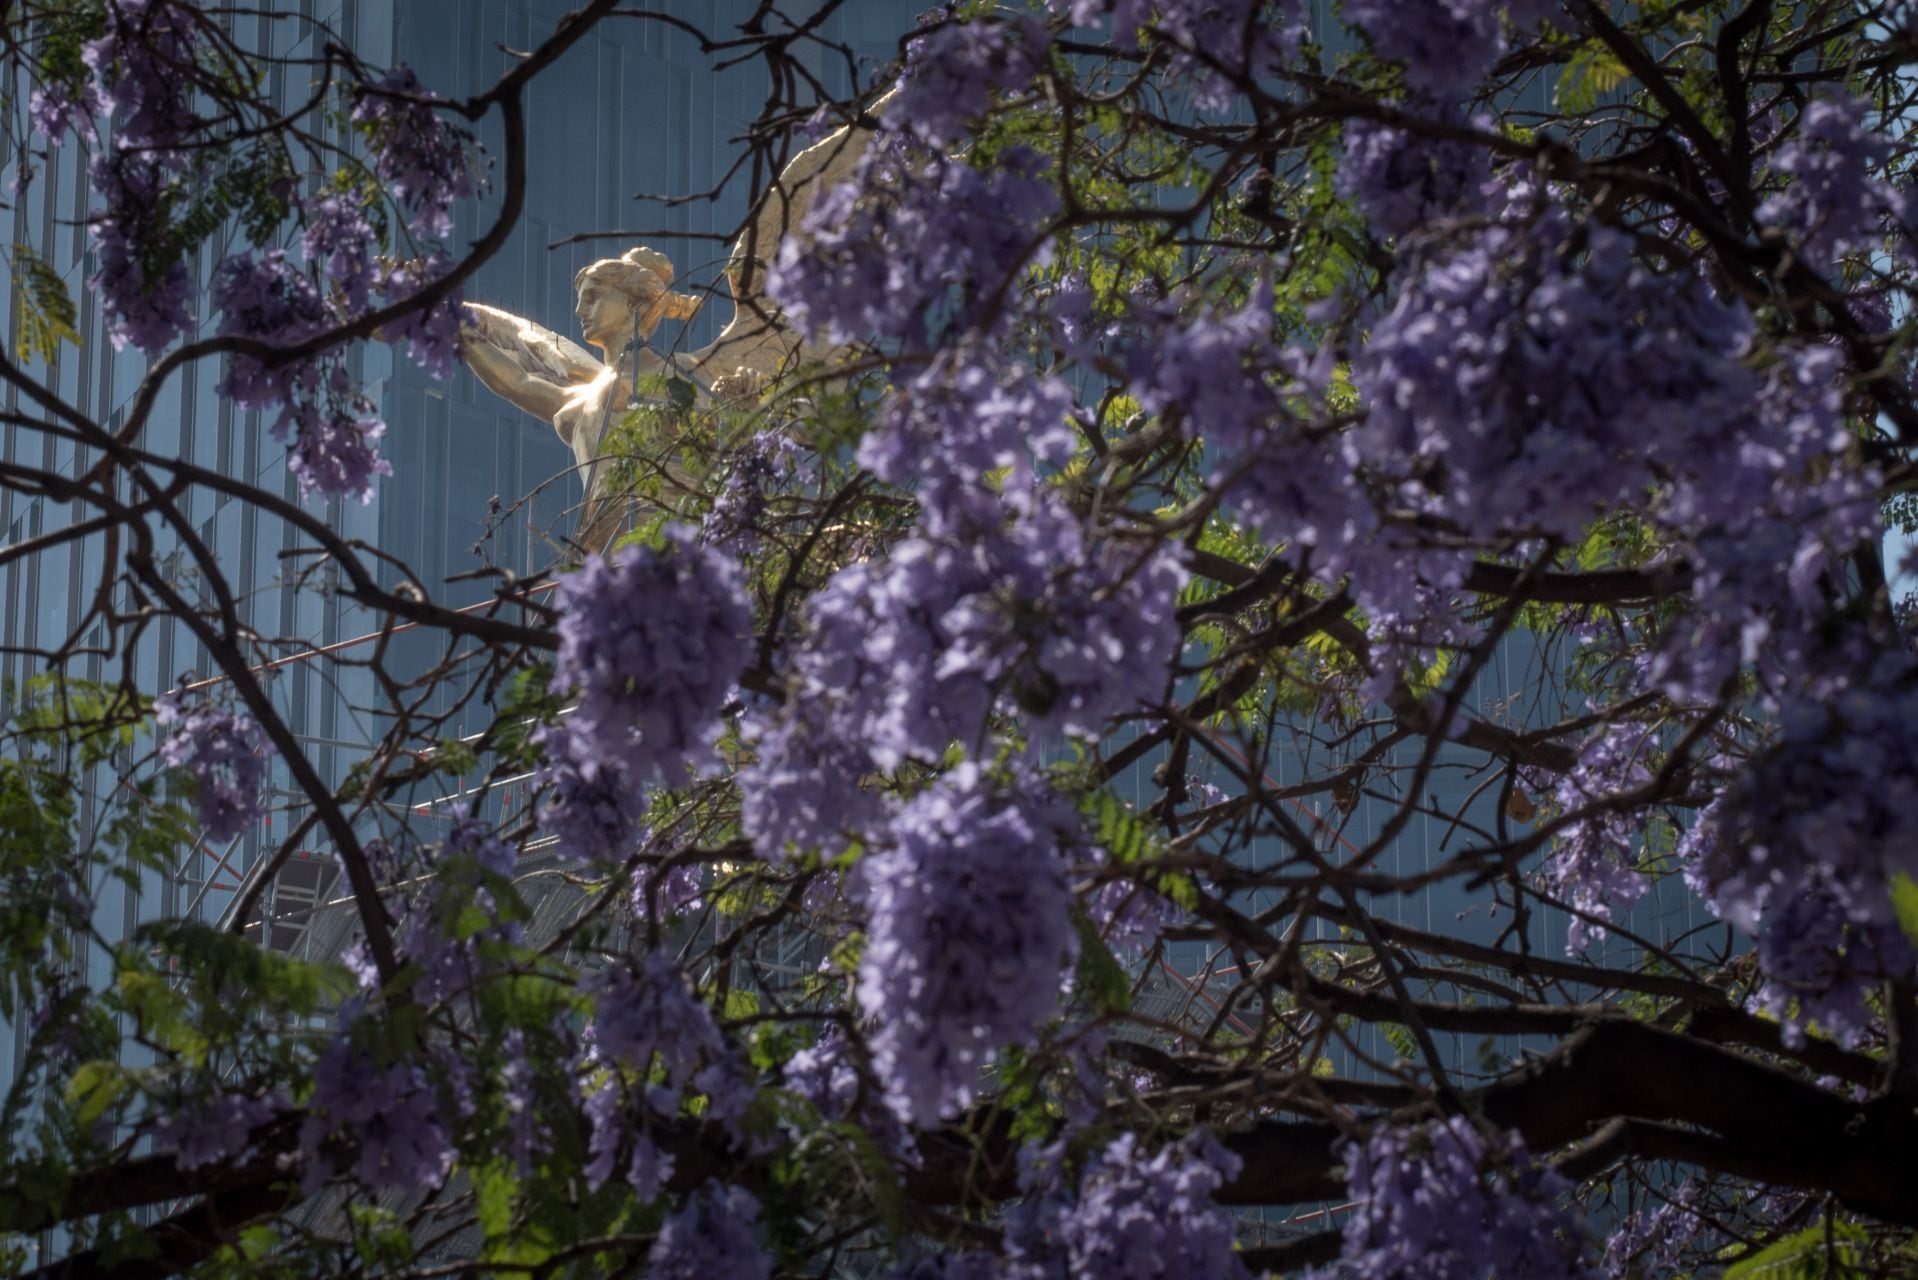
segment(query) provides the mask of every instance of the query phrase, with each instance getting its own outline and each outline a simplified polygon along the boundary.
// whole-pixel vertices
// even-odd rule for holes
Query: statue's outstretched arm
[[[460,342],[460,354],[467,365],[487,388],[532,415],[552,422],[566,402],[566,390],[539,376],[525,371],[497,346],[484,338],[463,331]]]
[[[549,422],[554,420],[579,386],[601,375],[605,366],[587,350],[530,321],[492,307],[468,303],[459,341],[462,358],[486,387],[518,407]]]

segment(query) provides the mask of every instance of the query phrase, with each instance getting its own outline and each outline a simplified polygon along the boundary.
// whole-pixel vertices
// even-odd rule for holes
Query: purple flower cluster
[[[1034,795],[999,792],[975,766],[961,765],[906,805],[890,827],[891,845],[860,863],[861,891],[871,917],[856,986],[859,1006],[877,1025],[871,1040],[876,1069],[896,1110],[914,1122],[930,1123],[971,1100],[984,1069],[1002,1046],[1028,1043],[1057,1007],[1064,973],[1076,943],[1068,921],[1070,898],[1051,811]]]
[[[862,784],[877,767],[866,745],[848,735],[871,708],[870,698],[840,700],[809,697],[791,700],[780,715],[756,721],[758,744],[754,759],[740,771],[742,823],[762,857],[778,861],[791,849],[823,848],[832,854],[883,819],[884,810],[877,796]],[[806,656],[823,655],[824,645],[814,640]]]
[[[398,935],[407,961],[419,969],[413,994],[428,1004],[451,1001],[472,990],[494,968],[486,944],[523,942],[523,928],[517,920],[502,917],[493,882],[511,876],[518,858],[515,851],[488,822],[461,819],[435,851],[432,874],[405,913]],[[476,927],[472,912],[485,920]]]
[[[1047,260],[1048,246],[1038,229],[1057,207],[1057,198],[1038,155],[1015,147],[1000,155],[986,172],[913,143],[905,134],[888,133],[870,145],[853,180],[821,195],[804,220],[806,235],[787,237],[767,278],[768,292],[799,328],[836,344],[876,337],[927,346],[944,325],[967,327],[984,321],[1020,268]]]
[[[202,17],[176,0],[106,0],[107,32],[82,46],[82,61],[94,75],[98,109],[115,114],[114,138],[116,147],[125,152],[171,151],[200,124],[193,111],[193,73]]]
[[[688,1088],[706,1096],[705,1117],[725,1125],[737,1141],[737,1124],[753,1097],[753,1083],[727,1045],[709,1010],[689,988],[669,955],[655,951],[633,964],[618,964],[588,981],[587,990],[595,999],[595,1015],[588,1032],[592,1050],[587,1064],[625,1065],[584,1099],[584,1109],[591,1126],[589,1179],[596,1187],[612,1177],[622,1147],[631,1150],[624,1175],[644,1200],[654,1199],[672,1174],[673,1162],[645,1130],[646,1117],[675,1118]],[[644,1108],[628,1106],[631,1090],[637,1089]]]
[[[1625,234],[1599,226],[1585,228],[1585,253],[1563,254],[1570,227],[1550,210],[1530,225],[1502,225],[1427,263],[1380,321],[1354,364],[1353,379],[1369,403],[1365,423],[1350,435],[1352,453],[1400,502],[1480,540],[1515,532],[1575,538],[1599,511],[1638,503],[1664,463],[1687,468],[1696,437],[1738,438],[1760,383],[1740,361],[1751,341],[1751,322],[1742,309],[1716,301],[1694,276],[1653,274],[1635,261]]]
[[[599,870],[615,869],[637,850],[646,809],[643,791],[631,785],[616,765],[580,749],[583,744],[562,729],[548,726],[536,735],[546,755],[542,777],[548,789],[539,815],[543,829],[556,838],[561,859]]]
[[[1563,828],[1542,873],[1550,889],[1582,912],[1611,921],[1614,909],[1629,910],[1648,890],[1650,881],[1637,865],[1644,836],[1644,809],[1620,800],[1650,785],[1656,744],[1649,730],[1637,725],[1613,725],[1599,732],[1582,746],[1575,766],[1556,780],[1552,804],[1562,815],[1583,815]],[[1605,934],[1603,929],[1575,916],[1568,927],[1568,949],[1577,953]]]
[[[30,91],[28,103],[29,125],[53,143],[60,143],[72,128],[76,118],[104,113],[104,105],[90,79],[78,86],[50,83]]]
[[[1166,311],[1144,314],[1152,337],[1131,344],[1127,356],[1128,385],[1146,410],[1176,421],[1192,439],[1204,439],[1211,468],[1207,481],[1260,536],[1315,553],[1328,576],[1369,567],[1376,572],[1359,572],[1360,589],[1374,593],[1366,603],[1380,614],[1379,589],[1418,580],[1396,559],[1397,543],[1384,536],[1337,438],[1309,428],[1288,409],[1289,399],[1318,400],[1328,382],[1330,346],[1315,354],[1280,348],[1272,339],[1272,294],[1262,282],[1240,308],[1199,310],[1183,317]]]
[[[633,788],[658,775],[670,785],[683,785],[691,771],[710,758],[719,733],[718,714],[752,653],[752,611],[738,566],[718,551],[697,545],[693,531],[674,526],[662,550],[630,545],[608,560],[596,558],[560,581],[557,594],[561,617],[552,688],[557,693],[576,693],[579,703],[559,728],[571,741],[563,755],[570,761],[594,760],[599,770],[617,770]]]
[[[82,47],[92,79],[86,86],[49,86],[38,96],[38,126],[62,134],[80,109],[113,113],[112,147],[92,162],[91,183],[100,200],[89,219],[98,269],[91,283],[106,304],[111,341],[155,355],[196,323],[190,302],[195,291],[175,213],[187,196],[192,138],[206,124],[192,112],[201,18],[175,0],[109,0],[106,34]],[[388,304],[408,298],[449,266],[443,254],[374,270],[375,232],[354,197],[332,192],[302,205],[309,273],[296,269],[279,249],[232,255],[216,269],[212,292],[225,313],[218,332],[284,347],[299,345],[364,311],[377,288]],[[388,472],[375,443],[385,428],[348,376],[336,352],[318,352],[288,361],[236,353],[222,390],[247,407],[281,409],[273,432],[289,446],[289,465],[305,491],[369,498],[374,478]],[[415,231],[442,236],[449,231],[448,203],[469,190],[463,134],[438,121],[429,105],[368,92],[356,113],[371,142],[376,170],[414,217]],[[450,371],[459,322],[457,294],[423,313],[389,325],[393,338],[439,376]],[[420,92],[410,73],[401,68],[380,85],[390,95]]]
[[[1693,1270],[1694,1261],[1709,1257],[1724,1237],[1716,1230],[1708,1229],[1698,1201],[1699,1184],[1688,1178],[1670,1198],[1653,1210],[1633,1212],[1617,1225],[1607,1242],[1602,1261],[1603,1273],[1612,1280],[1632,1280],[1636,1277],[1678,1275]]]
[[[662,1226],[649,1255],[644,1280],[764,1280],[771,1275],[771,1259],[754,1239],[753,1230],[759,1216],[759,1202],[747,1191],[736,1186],[717,1184],[697,1190]]]
[[[1694,437],[1683,483],[1669,486],[1656,513],[1662,523],[1691,542],[1694,566],[1692,615],[1669,635],[1648,674],[1672,696],[1703,700],[1715,697],[1741,664],[1752,666],[1769,688],[1813,692],[1827,670],[1846,671],[1848,663],[1820,661],[1828,587],[1845,576],[1844,559],[1853,549],[1880,537],[1876,471],[1851,459],[1854,442],[1844,410],[1843,359],[1829,347],[1785,347],[1776,350],[1750,415],[1737,435]]]
[[[409,66],[399,63],[377,82],[362,86],[351,119],[366,137],[374,158],[375,173],[409,213],[409,226],[419,235],[442,241],[452,233],[451,203],[474,190],[468,153],[472,135],[442,118],[433,104],[441,99],[423,87]]]
[[[353,388],[344,365],[333,364],[325,378],[327,405],[290,405],[274,429],[275,436],[288,444],[288,469],[304,491],[355,498],[364,503],[372,500],[376,478],[391,474],[391,464],[379,453],[377,441],[385,434],[385,422],[373,415],[374,403]]]
[[[830,1122],[844,1119],[852,1112],[859,1093],[861,1081],[846,1038],[837,1034],[827,1034],[814,1044],[798,1051],[785,1064],[781,1072],[786,1086],[813,1106],[822,1118]]]
[[[289,260],[284,250],[272,249],[257,253],[243,252],[224,259],[215,270],[211,291],[212,301],[223,313],[219,334],[249,337],[273,346],[292,347],[327,328],[327,308],[315,283]],[[218,390],[243,408],[265,408],[293,400],[297,394],[311,395],[318,389],[318,368],[309,360],[294,360],[275,363],[236,352]]]
[[[1123,1133],[1097,1154],[1082,1172],[1074,1197],[1053,1193],[1016,1218],[1009,1233],[1014,1258],[1035,1274],[1058,1274],[1045,1264],[1048,1255],[1061,1255],[1062,1274],[1076,1280],[1158,1280],[1162,1277],[1214,1277],[1224,1280],[1248,1275],[1233,1247],[1236,1226],[1232,1215],[1213,1200],[1220,1187],[1239,1173],[1241,1161],[1205,1133],[1195,1132],[1179,1143],[1147,1153],[1134,1133]]]
[[[785,1087],[812,1106],[820,1120],[828,1124],[855,1123],[863,1127],[880,1150],[896,1161],[909,1164],[914,1160],[912,1132],[877,1089],[868,1087],[855,1060],[851,1040],[831,1029],[814,1044],[797,1052],[786,1063],[782,1071]]]
[[[758,546],[758,526],[765,514],[769,494],[781,480],[795,472],[800,448],[789,439],[773,431],[758,431],[748,438],[727,458],[723,487],[715,497],[701,528],[701,539],[742,558]]]
[[[669,955],[651,952],[635,966],[617,965],[592,978],[589,987],[595,997],[594,1042],[603,1057],[629,1063],[644,1074],[654,1065],[654,1055],[666,1089],[678,1090],[694,1079],[703,1060],[718,1060],[725,1052],[724,1040],[708,1008],[689,989]]]
[[[1558,6],[1550,0],[1431,0],[1407,6],[1388,0],[1345,0],[1343,16],[1361,30],[1379,57],[1403,64],[1406,83],[1417,92],[1451,100],[1470,93],[1508,47],[1504,18],[1521,30],[1551,16]]]
[[[522,1171],[530,1170],[548,1149],[552,1134],[539,1118],[535,1087],[536,1073],[529,1055],[524,1031],[513,1027],[504,1038],[501,1047],[503,1062],[499,1072],[500,1098],[505,1115],[509,1153]]]
[[[410,359],[432,376],[442,380],[450,376],[458,360],[458,342],[462,319],[462,291],[454,288],[443,299],[389,323],[385,328],[386,338],[395,345],[404,347]],[[450,271],[454,264],[444,252],[437,249],[424,257],[405,259],[379,270],[374,278],[382,306],[396,305],[411,299]]]
[[[132,346],[152,357],[196,323],[190,302],[197,290],[181,253],[169,244],[165,192],[169,179],[166,164],[147,154],[117,150],[95,158],[90,169],[91,185],[104,204],[90,215],[89,230],[98,266],[88,285],[99,294],[108,315],[108,337],[117,351]]]
[[[1142,884],[1128,880],[1106,880],[1083,899],[1084,908],[1091,923],[1102,939],[1111,944],[1125,944],[1137,950],[1148,948],[1180,913],[1175,903]]]
[[[370,299],[375,270],[372,252],[377,236],[360,203],[340,194],[327,194],[306,203],[302,210],[306,226],[300,239],[305,259],[326,277],[331,288],[336,291],[348,313],[364,312]]]
[[[1779,738],[1700,819],[1681,847],[1688,875],[1720,915],[1754,936],[1765,980],[1753,1002],[1785,1023],[1787,1036],[1796,1040],[1808,1023],[1845,1042],[1855,1042],[1872,1020],[1866,1002],[1884,977],[1912,977],[1918,954],[1900,929],[1891,905],[1890,880],[1896,874],[1918,875],[1918,668],[1896,650],[1838,665],[1830,654],[1817,655],[1828,671],[1849,673],[1825,685],[1819,698],[1787,702],[1781,710]]]
[[[1813,266],[1829,273],[1840,258],[1869,247],[1883,238],[1888,220],[1909,219],[1908,196],[1881,174],[1892,149],[1890,141],[1867,124],[1868,104],[1854,97],[1816,98],[1805,105],[1792,136],[1778,147],[1771,165],[1785,184],[1757,209],[1757,221],[1786,230]]]
[[[1075,26],[1094,26],[1109,16],[1116,45],[1129,50],[1142,29],[1154,42],[1172,48],[1171,69],[1175,76],[1191,82],[1194,104],[1203,110],[1221,110],[1229,106],[1240,82],[1276,75],[1283,59],[1297,51],[1307,29],[1296,0],[1047,0],[1051,9],[1068,11]]]
[[[1003,488],[1016,494],[1032,485],[1036,464],[1060,465],[1069,459],[1076,440],[1071,421],[1075,403],[1071,389],[1059,379],[1008,366],[1003,359],[968,349],[944,352],[889,397],[874,429],[861,441],[857,461],[881,479],[918,494],[927,528],[934,533],[970,522],[967,498],[982,489],[991,473],[1003,473]]]
[[[899,543],[889,559],[842,569],[811,601],[811,627],[792,664],[799,693],[761,735],[758,759],[742,773],[746,826],[766,857],[778,857],[790,841],[802,848],[830,839],[851,816],[876,813],[856,800],[861,778],[914,760],[937,761],[954,741],[976,750],[996,700],[1026,711],[1037,734],[1098,735],[1109,715],[1163,695],[1165,676],[1181,642],[1174,610],[1183,572],[1172,549],[1138,552],[1113,539],[1089,539],[1077,519],[1041,490],[1023,496],[1024,516],[1007,527],[1008,504],[980,488],[953,488],[935,525],[941,531]]]
[[[1043,67],[1050,36],[1043,24],[1030,17],[998,22],[946,20],[907,41],[904,66],[897,88],[882,117],[887,128],[910,133],[931,147],[947,148],[964,137],[968,122],[984,113],[1000,94],[1025,89]]]
[[[375,477],[391,474],[390,464],[378,453],[377,442],[386,429],[370,402],[353,384],[338,351],[275,360],[235,352],[219,390],[243,408],[280,409],[272,433],[288,445],[288,466],[304,492],[372,499]],[[326,330],[334,320],[316,283],[277,249],[231,255],[216,268],[211,295],[222,312],[219,334],[249,338],[283,349],[294,348]]]
[[[642,860],[635,869],[630,897],[632,915],[637,919],[650,921],[698,910],[704,901],[706,870],[699,862],[684,862],[669,866],[664,857],[654,856]]]
[[[608,1083],[586,1096],[581,1107],[589,1126],[588,1159],[583,1170],[589,1186],[598,1189],[612,1179],[622,1148],[630,1151],[623,1176],[642,1201],[650,1202],[658,1197],[673,1175],[676,1165],[673,1156],[660,1148],[648,1132],[631,1132],[626,1088],[617,1083]]]
[[[131,345],[153,356],[195,323],[189,302],[196,290],[169,218],[169,186],[187,163],[184,145],[199,123],[192,110],[194,69],[199,36],[194,12],[173,0],[107,0],[105,34],[82,45],[82,60],[92,76],[92,85],[51,88],[38,117],[43,128],[63,134],[77,109],[115,115],[112,148],[92,161],[90,183],[102,203],[91,212],[89,222],[98,268],[89,282],[107,309],[109,337],[117,351]]]
[[[1516,1134],[1488,1134],[1462,1116],[1418,1126],[1380,1126],[1362,1143],[1347,1143],[1342,1151],[1353,1212],[1345,1219],[1340,1271],[1371,1280],[1423,1280],[1430,1277],[1519,1277],[1584,1279],[1595,1274],[1585,1260],[1586,1234],[1576,1217],[1558,1203],[1572,1188],[1562,1177],[1533,1159]]]
[[[1399,237],[1428,226],[1437,220],[1481,213],[1485,206],[1483,188],[1491,175],[1486,151],[1469,143],[1426,136],[1361,118],[1346,123],[1337,178],[1338,193],[1354,201],[1378,236]]]
[[[381,1067],[343,1033],[321,1055],[314,1068],[314,1086],[300,1134],[300,1144],[306,1154],[306,1182],[310,1194],[334,1172],[348,1172],[364,1188],[409,1191],[438,1186],[450,1171],[455,1155],[435,1091],[420,1065],[404,1061]]]
[[[155,1124],[152,1133],[155,1146],[173,1151],[176,1166],[187,1171],[226,1160],[243,1160],[252,1153],[251,1136],[256,1128],[277,1116],[287,1106],[286,1099],[276,1093],[260,1096],[220,1091],[193,1101],[179,1110],[168,1112]]]
[[[189,705],[180,694],[168,694],[157,700],[155,707],[156,726],[166,735],[160,740],[160,757],[168,767],[185,769],[194,777],[196,811],[209,841],[224,842],[237,837],[258,821],[263,811],[260,796],[265,777],[265,761],[258,726],[246,716],[205,704]]]

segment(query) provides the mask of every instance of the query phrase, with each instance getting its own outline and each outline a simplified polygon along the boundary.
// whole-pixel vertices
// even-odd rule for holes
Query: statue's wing
[[[712,344],[692,354],[689,361],[709,378],[721,378],[743,369],[762,376],[775,376],[799,360],[825,354],[808,350],[765,292],[766,271],[788,238],[803,235],[804,219],[822,194],[849,180],[875,134],[874,129],[847,125],[795,155],[762,196],[732,251],[726,276],[734,294],[735,316]],[[871,110],[882,109],[885,98]]]
[[[468,302],[466,309],[465,335],[488,343],[524,371],[562,387],[593,380],[605,369],[604,363],[592,351],[534,322],[490,306]]]

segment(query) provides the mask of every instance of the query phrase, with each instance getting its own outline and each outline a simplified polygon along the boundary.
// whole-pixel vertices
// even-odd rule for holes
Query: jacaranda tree
[[[761,59],[772,90],[733,179],[766,187],[807,138],[848,128],[858,165],[751,264],[806,359],[718,394],[668,372],[608,438],[631,531],[467,610],[285,496],[149,447],[160,386],[194,366],[263,422],[313,499],[374,494],[390,471],[351,353],[375,339],[444,374],[459,357],[463,285],[514,228],[527,178],[525,90],[596,23],[685,19],[592,0],[474,97],[455,98],[322,38],[289,108],[220,6],[175,0],[19,0],[1,5],[16,199],[63,148],[86,155],[91,305],[148,372],[114,420],[95,420],[41,372],[76,335],[74,295],[31,245],[15,247],[5,483],[67,513],[1,558],[102,539],[92,683],[57,646],[10,696],[0,787],[6,1019],[23,1048],[0,1134],[0,1225],[15,1273],[70,1276],[1218,1277],[1294,1271],[1351,1278],[1911,1274],[1918,1254],[1918,661],[1885,538],[1914,519],[1912,110],[1918,7],[1909,0],[1343,0],[1086,0],[955,4],[926,15],[862,97],[825,99],[810,10],[696,33],[715,60]],[[180,506],[207,488],[299,529],[311,583],[460,654],[423,674],[366,657],[390,706],[345,786],[330,785],[288,728],[230,583]],[[153,914],[125,937],[95,918],[103,872],[164,876],[195,841],[251,829],[269,803],[289,813],[247,893],[302,847],[334,857],[351,940],[331,956],[269,950],[241,900],[224,928]],[[216,664],[215,682],[142,688],[136,657],[163,627],[186,628]],[[1680,936],[1633,929],[1633,909],[1662,879],[1706,923]],[[449,742],[427,694],[455,683],[492,728]],[[398,798],[436,780],[461,813],[427,837]],[[1477,905],[1473,929],[1405,923],[1436,894]],[[491,181],[500,216],[468,244],[451,215]],[[1397,855],[1435,814],[1445,842],[1428,860]],[[1491,670],[1534,673],[1506,700],[1481,696]],[[490,169],[472,141],[482,121],[505,138]],[[270,757],[299,795],[262,795]]]

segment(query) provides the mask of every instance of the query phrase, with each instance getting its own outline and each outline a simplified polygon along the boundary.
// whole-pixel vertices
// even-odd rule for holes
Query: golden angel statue
[[[734,317],[714,342],[698,350],[662,357],[647,344],[663,319],[691,317],[703,300],[671,291],[674,268],[662,252],[642,246],[586,266],[576,275],[577,315],[585,344],[600,350],[600,356],[532,321],[489,306],[469,302],[460,344],[461,356],[485,386],[527,412],[550,422],[574,455],[587,489],[575,541],[588,552],[602,550],[622,526],[627,504],[607,492],[609,468],[598,465],[609,431],[636,400],[642,378],[670,371],[686,378],[707,394],[723,399],[752,390],[822,353],[807,349],[763,292],[766,267],[821,193],[848,179],[871,134],[845,127],[795,155],[760,201],[732,252],[725,274],[735,307]]]

